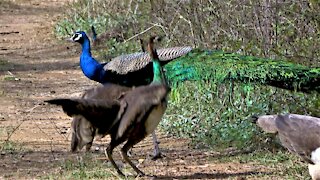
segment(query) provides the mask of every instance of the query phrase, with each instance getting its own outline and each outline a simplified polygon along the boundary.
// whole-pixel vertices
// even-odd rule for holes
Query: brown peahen
[[[109,93],[110,88],[118,87],[118,85],[102,86],[92,89],[90,94],[92,95],[99,94],[100,99],[85,98],[79,99],[54,99],[45,102],[62,106],[65,113],[73,117],[80,117],[86,119],[93,125],[96,130],[91,133],[96,133],[100,135],[110,134],[112,140],[106,150],[107,155],[112,164],[120,175],[124,175],[114,161],[112,155],[113,149],[123,142],[125,143],[121,150],[122,155],[125,161],[129,163],[132,168],[140,175],[144,175],[145,174],[134,165],[127,155],[127,151],[134,145],[138,143],[155,130],[163,115],[167,106],[167,96],[170,90],[165,77],[157,54],[153,47],[153,40],[151,38],[148,49],[153,61],[153,67],[154,75],[153,80],[150,85],[136,87],[122,94],[119,100],[105,98],[105,92]]]
[[[106,134],[107,131],[101,127],[109,127],[108,122],[104,119],[98,119],[102,123],[108,123],[106,124],[94,125],[83,116],[74,116],[72,122],[72,126],[71,124],[72,130],[71,151],[74,152],[80,151],[85,145],[87,151],[89,151],[92,145],[94,139],[97,135],[99,138],[103,138]],[[109,83],[105,85],[90,89],[85,92],[82,97],[83,99],[87,99],[104,100],[102,99],[113,100],[118,102],[120,99],[126,92],[131,90],[132,88],[127,87]],[[110,122],[114,118],[110,115]],[[160,151],[155,153],[159,156]],[[158,148],[155,149],[158,150]]]
[[[313,180],[320,180],[320,118],[308,116],[293,114],[288,114],[284,115],[270,115],[262,116],[258,117],[257,121],[257,125],[262,128],[265,132],[270,133],[277,133],[283,146],[287,148],[289,151],[298,155],[305,161],[309,163],[309,172]]]

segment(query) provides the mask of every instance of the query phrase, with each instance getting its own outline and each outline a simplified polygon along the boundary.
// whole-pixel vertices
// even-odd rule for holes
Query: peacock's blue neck
[[[91,51],[90,42],[88,38],[84,38],[83,42],[81,44],[82,48],[82,52],[80,58],[80,66],[85,76],[92,80],[102,83],[103,83],[102,79],[104,74],[103,66],[91,56]]]

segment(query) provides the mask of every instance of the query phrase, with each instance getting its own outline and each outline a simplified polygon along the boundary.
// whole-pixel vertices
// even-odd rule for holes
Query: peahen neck
[[[165,84],[166,82],[165,76],[161,65],[159,60],[157,59],[153,59],[153,76],[154,74],[152,84]]]

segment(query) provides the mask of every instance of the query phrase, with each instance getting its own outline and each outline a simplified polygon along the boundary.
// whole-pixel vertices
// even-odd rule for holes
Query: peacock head
[[[77,42],[81,44],[83,43],[85,39],[89,39],[88,38],[85,32],[83,31],[77,31],[77,33],[76,31],[70,39],[70,41],[75,42]]]

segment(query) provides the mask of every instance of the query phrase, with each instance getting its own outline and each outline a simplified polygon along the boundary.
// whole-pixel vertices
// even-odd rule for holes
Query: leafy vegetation
[[[207,147],[222,148],[233,146],[233,147],[264,146],[263,143],[267,136],[260,132],[251,121],[251,115],[257,115],[286,113],[309,114],[315,116],[320,116],[319,105],[319,94],[315,92],[309,94],[305,94],[300,92],[294,92],[277,88],[254,83],[238,83],[234,82],[224,83],[198,83],[186,82],[173,89],[171,93],[171,98],[167,112],[164,119],[161,124],[162,129],[173,134],[185,137],[190,137],[194,139],[196,144],[201,144]]]

